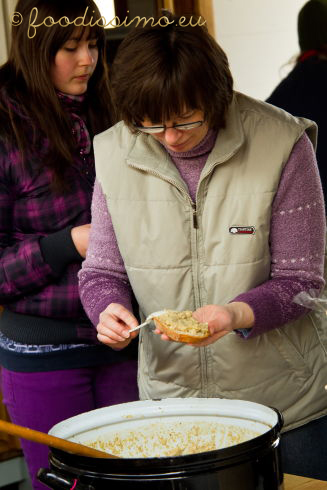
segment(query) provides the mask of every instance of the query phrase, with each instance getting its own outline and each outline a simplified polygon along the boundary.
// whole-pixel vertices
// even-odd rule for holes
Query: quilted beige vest
[[[106,197],[121,255],[142,316],[161,309],[192,310],[206,304],[225,304],[241,293],[257,286],[269,279],[270,267],[269,233],[272,204],[284,166],[295,143],[305,130],[314,140],[316,128],[311,121],[295,118],[280,110],[237,93],[228,113],[226,129],[220,131],[215,145],[201,174],[194,208],[186,186],[169,156],[155,139],[148,135],[132,135],[122,122],[95,138],[95,148],[97,175]],[[169,397],[220,397],[249,400],[275,407],[283,412],[286,429],[291,429],[327,413],[327,393],[324,388],[327,383],[326,328],[310,314],[298,320],[245,342],[233,332],[208,347],[195,348],[177,343],[164,342],[148,328],[141,329],[139,351],[139,389],[141,399]],[[256,231],[253,235],[238,235],[229,232],[232,226],[254,226]]]

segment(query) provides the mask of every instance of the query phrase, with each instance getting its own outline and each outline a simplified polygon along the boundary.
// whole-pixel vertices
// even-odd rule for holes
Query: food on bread
[[[191,311],[182,311],[180,312],[171,310],[167,310],[161,315],[154,318],[155,326],[169,337],[175,341],[187,343],[197,343],[208,337],[210,334],[207,323],[198,322],[193,316]]]

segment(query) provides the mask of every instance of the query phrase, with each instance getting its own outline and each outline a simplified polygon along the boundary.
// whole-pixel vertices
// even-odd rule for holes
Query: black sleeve
[[[40,246],[43,257],[46,263],[48,263],[52,269],[55,275],[59,277],[63,272],[67,265],[73,262],[81,262],[85,259],[78,253],[71,236],[72,225],[59,231],[42,238],[40,241]]]

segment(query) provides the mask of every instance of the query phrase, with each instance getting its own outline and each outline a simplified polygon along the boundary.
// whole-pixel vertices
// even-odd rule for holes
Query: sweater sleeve
[[[233,301],[241,301],[247,303],[252,308],[255,318],[254,326],[245,333],[242,329],[242,335],[247,338],[251,338],[292,321],[309,311],[293,301],[295,296],[302,291],[307,292],[311,289],[321,290],[324,285],[323,273],[325,244],[326,225],[324,204],[321,184],[314,151],[309,139],[305,133],[295,145],[283,171],[278,189],[273,203],[270,236],[271,268],[270,279],[259,286],[234,298]]]
[[[92,323],[96,326],[99,320],[100,313],[111,303],[120,303],[132,312],[132,291],[125,268],[124,263],[119,250],[111,218],[107,206],[106,200],[100,184],[97,180],[95,184],[92,202],[92,217],[90,239],[86,258],[79,273],[79,279],[80,295],[83,306]]]

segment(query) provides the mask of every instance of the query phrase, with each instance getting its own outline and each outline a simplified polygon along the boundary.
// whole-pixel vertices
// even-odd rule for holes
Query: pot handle
[[[284,425],[284,418],[281,412],[280,411],[275,409],[277,413],[278,417],[278,422],[280,430],[281,430]]]
[[[276,412],[278,418],[278,422],[277,425],[279,430],[281,430],[284,424],[284,418],[282,414],[279,410],[274,407],[269,406],[272,410]]]
[[[42,468],[38,470],[37,476],[38,480],[46,485],[52,489],[78,490],[94,490],[94,487],[90,485],[81,483],[78,479],[74,478],[69,478],[61,476],[63,475],[58,475],[47,469]]]

